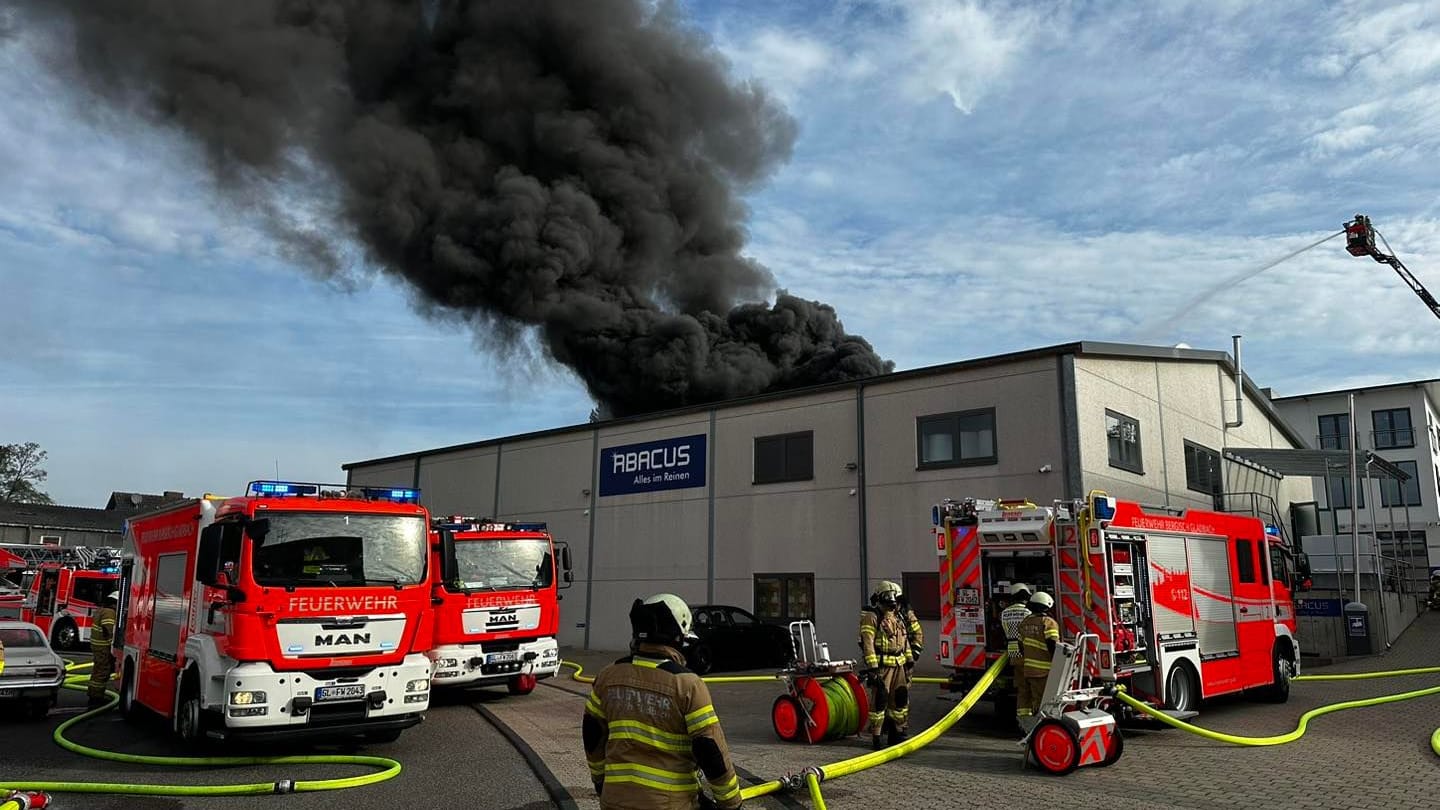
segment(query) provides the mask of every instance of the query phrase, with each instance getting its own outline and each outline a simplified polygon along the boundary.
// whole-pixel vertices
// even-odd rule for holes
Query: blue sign
[[[1329,617],[1338,617],[1342,615],[1342,600],[1337,598],[1311,598],[1296,600],[1296,616]]]
[[[599,493],[600,497],[698,487],[706,485],[706,434],[688,436],[601,449]]]

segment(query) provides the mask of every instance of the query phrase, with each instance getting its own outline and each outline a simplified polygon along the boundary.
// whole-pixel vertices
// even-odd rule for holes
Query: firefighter
[[[115,663],[112,648],[117,618],[118,591],[113,591],[104,598],[101,606],[94,614],[91,628],[90,641],[93,664],[87,690],[89,708],[95,708],[105,703],[105,692],[114,670]]]
[[[1019,622],[1018,631],[1023,664],[1019,695],[1017,699],[1017,714],[1022,717],[1032,717],[1040,708],[1054,653],[1059,641],[1059,625],[1050,615],[1055,600],[1044,591],[1035,593],[1029,600],[1028,607],[1031,614]]]
[[[313,543],[306,548],[302,561],[306,563],[302,568],[302,573],[317,576],[321,570],[321,563],[328,562],[330,558],[324,547],[318,543]]]
[[[582,739],[591,776],[602,808],[631,808],[642,809],[717,807],[732,810],[741,806],[740,785],[729,755],[725,737],[705,682],[686,667],[681,648],[691,636],[691,610],[677,595],[662,593],[634,602],[629,615],[632,628],[631,654],[604,668],[595,678],[582,721]],[[695,771],[701,770],[714,798],[702,791]]]
[[[861,612],[858,640],[864,660],[864,679],[870,687],[870,708],[868,723],[874,750],[882,749],[881,734],[889,726],[888,743],[894,745],[905,740],[908,727],[909,678],[904,666],[911,660],[908,622],[899,614],[898,598],[901,587],[892,581],[880,581],[872,592],[870,605]]]
[[[1026,706],[1023,698],[1022,685],[1024,678],[1024,657],[1020,648],[1019,628],[1024,619],[1032,614],[1027,604],[1031,596],[1030,586],[1016,582],[1009,587],[1011,602],[1000,614],[1000,620],[1006,639],[1006,650],[1010,660],[1012,677],[1016,693],[1016,718],[1030,716],[1031,712]]]

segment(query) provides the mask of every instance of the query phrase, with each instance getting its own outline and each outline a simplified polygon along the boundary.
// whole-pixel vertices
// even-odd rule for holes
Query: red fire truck
[[[428,654],[435,664],[435,686],[473,686],[506,685],[511,694],[529,694],[539,680],[555,675],[559,669],[558,634],[560,589],[568,588],[573,580],[568,544],[553,539],[545,523],[513,523],[463,516],[433,519],[434,536],[432,566],[443,574],[437,595],[435,646]]]
[[[1285,544],[1278,527],[1246,514],[1156,509],[1094,493],[1085,501],[1058,501],[1050,508],[1024,501],[948,500],[932,508],[941,593],[940,661],[952,670],[951,689],[968,689],[1006,646],[999,615],[1007,604],[1009,584],[1022,582],[1051,594],[1065,641],[1089,632],[1099,639],[1091,675],[1103,682],[1122,683],[1137,698],[1176,712],[1192,713],[1205,698],[1252,689],[1284,702],[1301,660],[1292,592],[1308,581],[1308,560]]]
[[[122,566],[122,609],[121,711],[131,717],[143,706],[167,719],[184,740],[360,736],[369,741],[389,741],[420,721],[429,704],[431,665],[425,654],[432,642],[434,619],[430,598],[434,581],[427,550],[428,515],[416,490],[254,480],[243,497],[188,499],[127,521],[126,541],[133,554]]]
[[[8,568],[11,574],[19,573],[19,604],[15,605],[15,594],[0,595],[0,617],[13,612],[19,620],[33,623],[46,634],[54,648],[62,650],[84,649],[88,645],[93,613],[98,610],[104,597],[117,589],[119,582],[119,549],[69,546],[5,544],[0,550],[0,567]]]

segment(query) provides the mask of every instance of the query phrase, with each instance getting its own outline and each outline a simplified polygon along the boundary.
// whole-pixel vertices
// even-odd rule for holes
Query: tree
[[[49,475],[41,466],[48,454],[34,441],[21,444],[0,444],[0,502],[15,503],[52,504],[52,498],[37,487],[45,480]]]

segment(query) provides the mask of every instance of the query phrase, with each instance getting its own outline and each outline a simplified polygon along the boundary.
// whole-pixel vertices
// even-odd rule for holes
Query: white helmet
[[[881,600],[892,601],[897,600],[902,591],[901,587],[892,581],[882,580],[876,584],[871,596],[872,602]]]
[[[118,589],[117,591],[113,591],[106,595],[105,600],[108,601],[115,601],[118,605],[119,595]]]
[[[1017,596],[1021,594],[1027,594],[1031,593],[1031,589],[1027,584],[1020,582],[1016,582],[1011,585],[1009,589],[1009,594],[1012,596]]]
[[[1032,595],[1030,599],[1031,603],[1040,605],[1046,608],[1052,608],[1054,604],[1053,598],[1048,594],[1042,591]]]
[[[659,593],[640,601],[642,605],[663,607],[680,631],[680,638],[693,638],[692,629],[692,613],[685,601],[675,594],[669,593]],[[637,638],[642,634],[637,626]],[[632,622],[635,616],[632,610]]]

